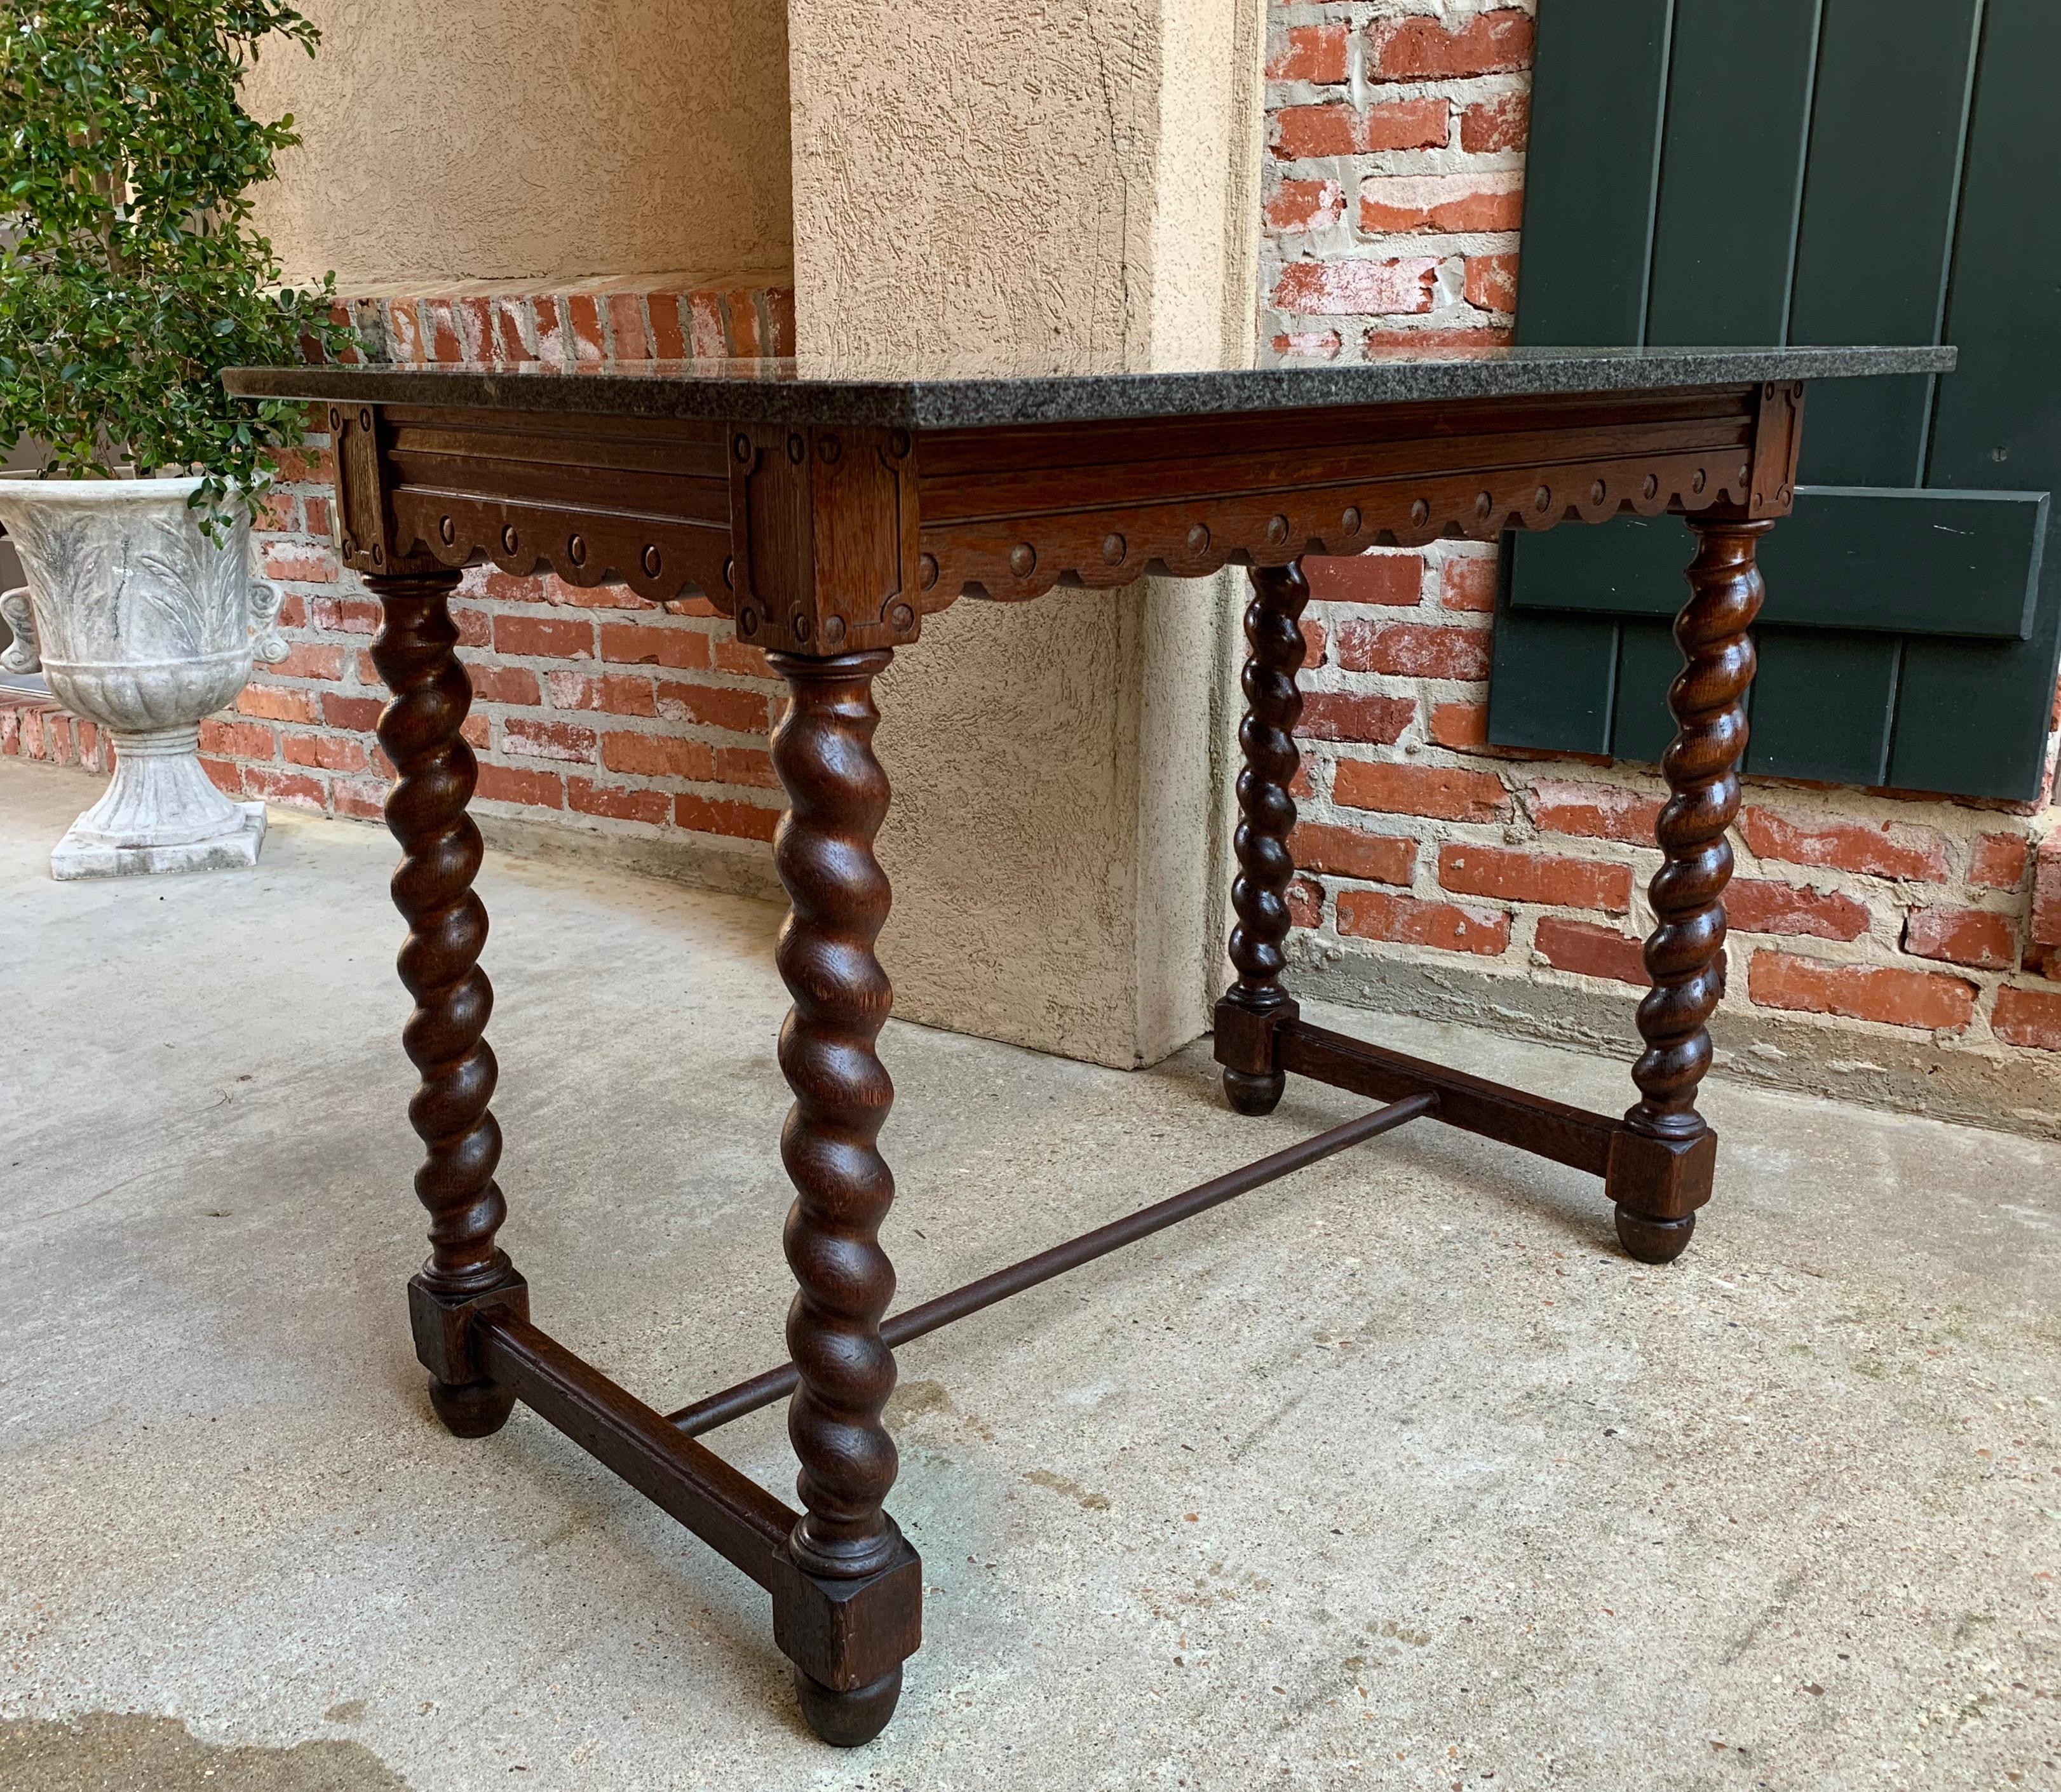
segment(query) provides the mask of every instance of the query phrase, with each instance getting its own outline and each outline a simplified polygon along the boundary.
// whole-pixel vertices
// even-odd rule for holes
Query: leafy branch
[[[251,232],[250,189],[274,176],[275,153],[298,142],[290,115],[265,122],[242,110],[238,86],[264,39],[278,38],[314,54],[316,29],[282,0],[4,0],[0,46],[0,449],[28,438],[46,446],[46,474],[106,477],[117,464],[197,470],[204,481],[194,502],[212,508],[232,497],[254,513],[273,450],[303,438],[304,410],[290,402],[232,399],[218,380],[225,366],[302,360],[311,346],[333,354],[351,339],[331,318],[334,276],[314,290],[285,288],[270,241]]]

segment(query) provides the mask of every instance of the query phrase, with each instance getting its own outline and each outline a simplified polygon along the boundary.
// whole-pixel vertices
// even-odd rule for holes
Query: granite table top
[[[405,406],[937,430],[1577,394],[1658,391],[1739,384],[1949,373],[1956,362],[1952,346],[1820,346],[1817,347],[1499,348],[1423,355],[1395,350],[1353,363],[1267,356],[1253,365],[1155,369],[1093,362],[1036,362],[1018,358],[770,358],[725,362],[606,363],[563,367],[545,364],[318,365],[230,369],[222,377],[227,390],[239,396]]]

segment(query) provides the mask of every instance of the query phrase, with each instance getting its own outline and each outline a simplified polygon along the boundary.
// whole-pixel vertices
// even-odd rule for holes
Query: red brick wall
[[[1638,939],[1651,924],[1643,889],[1659,856],[1647,846],[1660,788],[1651,768],[1500,752],[1484,746],[1493,550],[1446,544],[1312,565],[1308,687],[1296,905],[1307,959],[1398,958],[1601,992],[1643,981]],[[1276,5],[1269,50],[1269,163],[1264,198],[1263,332],[1311,354],[1349,358],[1394,346],[1507,340],[1515,298],[1532,6],[1442,0],[1353,0],[1353,4]],[[2061,956],[2061,834],[2055,813],[1755,780],[1735,834],[1740,872],[1731,893],[1731,1002],[1841,1029],[1919,1033],[1992,1052],[2060,1050]],[[2034,858],[2047,892],[2035,918]]]

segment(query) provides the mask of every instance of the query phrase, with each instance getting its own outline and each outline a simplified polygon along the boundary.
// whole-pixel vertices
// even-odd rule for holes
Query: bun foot
[[[1648,1217],[1619,1204],[1615,1209],[1615,1226],[1622,1246],[1631,1257],[1643,1262],[1657,1265],[1670,1262],[1680,1256],[1688,1246],[1695,1231],[1695,1217],[1693,1213],[1679,1218],[1667,1219]]]
[[[1281,1098],[1286,1086],[1286,1074],[1279,1072],[1257,1074],[1227,1069],[1223,1074],[1223,1086],[1229,1104],[1240,1114],[1257,1118],[1271,1113]]]
[[[856,1747],[872,1741],[883,1731],[895,1710],[902,1686],[902,1671],[899,1664],[887,1674],[866,1686],[844,1693],[833,1691],[797,1667],[794,1679],[802,1712],[810,1729],[822,1741],[835,1747]]]
[[[495,1434],[506,1422],[516,1401],[513,1393],[490,1381],[464,1385],[447,1384],[432,1378],[429,1383],[430,1400],[438,1417],[450,1432],[462,1438],[480,1438]]]

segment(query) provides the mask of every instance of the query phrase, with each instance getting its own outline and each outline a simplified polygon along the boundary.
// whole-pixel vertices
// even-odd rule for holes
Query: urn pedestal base
[[[187,726],[137,731],[109,730],[115,758],[115,773],[104,796],[74,822],[51,855],[52,876],[58,881],[248,867],[257,862],[267,824],[262,802],[234,802],[212,783],[197,758],[198,728]]]
[[[57,881],[251,867],[257,864],[266,827],[265,806],[261,801],[234,804],[242,820],[235,831],[210,839],[170,846],[118,846],[107,844],[82,828],[83,819],[71,828],[51,854],[51,874]]]

